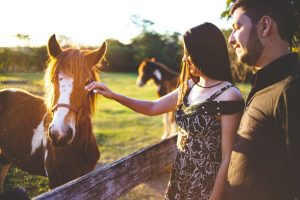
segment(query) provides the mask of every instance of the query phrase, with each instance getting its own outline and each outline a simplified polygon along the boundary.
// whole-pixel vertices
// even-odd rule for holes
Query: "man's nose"
[[[234,44],[235,42],[234,31],[232,31],[228,39],[228,43],[230,44]]]

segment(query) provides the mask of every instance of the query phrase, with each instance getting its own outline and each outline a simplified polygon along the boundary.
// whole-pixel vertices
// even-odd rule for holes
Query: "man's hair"
[[[292,0],[237,0],[231,8],[230,15],[232,15],[236,9],[241,8],[244,10],[246,15],[250,18],[252,23],[256,24],[262,17],[266,15],[271,17],[275,21],[277,25],[279,34],[282,39],[287,41],[291,44],[293,36],[295,33],[299,24],[297,17],[297,13],[295,8],[295,2]]]

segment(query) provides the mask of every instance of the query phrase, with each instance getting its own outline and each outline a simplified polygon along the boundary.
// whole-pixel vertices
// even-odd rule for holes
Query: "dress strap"
[[[224,87],[217,91],[209,97],[206,101],[212,101],[213,100],[221,94],[226,90],[231,87],[235,87],[234,86],[233,84],[229,84],[225,86]]]

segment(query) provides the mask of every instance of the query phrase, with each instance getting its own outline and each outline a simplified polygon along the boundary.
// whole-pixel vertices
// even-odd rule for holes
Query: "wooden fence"
[[[85,200],[89,199],[94,200],[114,200],[126,193],[141,183],[144,182],[151,177],[163,172],[170,167],[176,154],[176,143],[177,135],[176,135],[136,152],[128,156],[109,165],[104,166],[93,171],[81,177],[43,194],[39,195],[33,199],[38,200],[62,200],[66,199],[71,200]]]

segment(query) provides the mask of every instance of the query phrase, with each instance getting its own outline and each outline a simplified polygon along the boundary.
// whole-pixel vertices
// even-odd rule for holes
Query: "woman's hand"
[[[93,82],[85,86],[85,89],[96,94],[100,94],[107,98],[113,99],[113,98],[115,94],[115,93],[110,90],[104,83],[98,82]]]

